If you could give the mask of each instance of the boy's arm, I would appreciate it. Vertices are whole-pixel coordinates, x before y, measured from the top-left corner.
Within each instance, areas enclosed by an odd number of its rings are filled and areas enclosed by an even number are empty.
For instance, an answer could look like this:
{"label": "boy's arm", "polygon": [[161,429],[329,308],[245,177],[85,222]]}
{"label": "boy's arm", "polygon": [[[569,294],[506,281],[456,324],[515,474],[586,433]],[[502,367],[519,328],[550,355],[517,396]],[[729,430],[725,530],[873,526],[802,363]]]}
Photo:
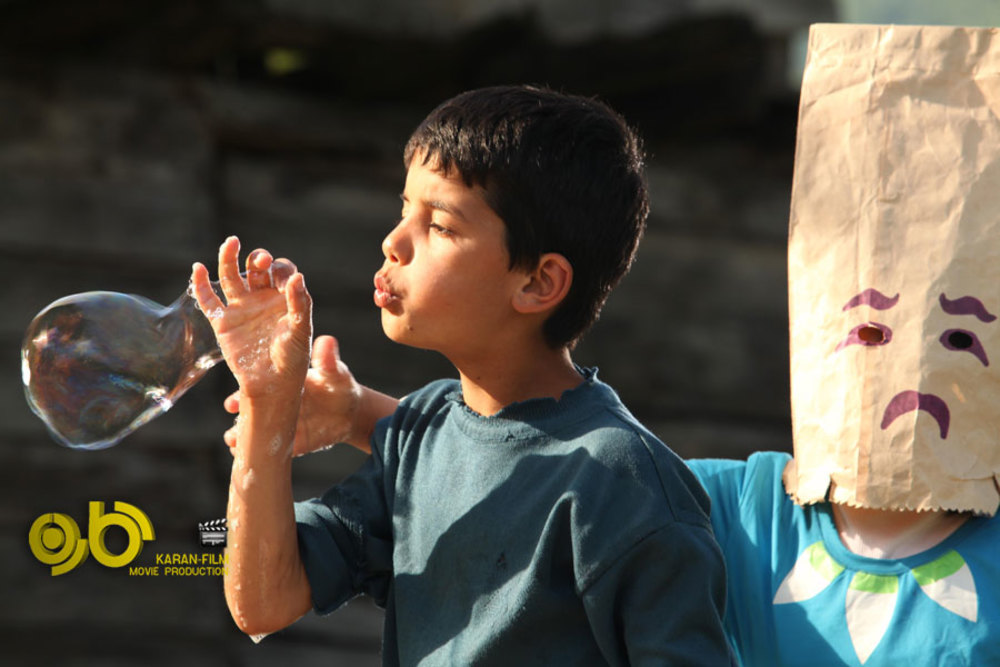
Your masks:
{"label": "boy's arm", "polygon": [[685,664],[711,666],[736,664],[723,628],[725,604],[725,571],[722,554],[708,527],[684,523],[673,523],[646,537],[620,557],[584,594],[584,600],[597,638],[611,662],[634,665]]}
{"label": "boy's arm", "polygon": [[[399,403],[397,399],[357,383],[346,364],[340,359],[338,342],[333,336],[319,336],[314,343],[310,368],[307,374],[294,439],[294,455],[299,456],[325,448],[337,443],[344,443],[370,454],[370,442],[376,421],[393,413]],[[226,399],[224,406],[231,413],[240,413],[239,391]],[[237,425],[225,433],[225,441],[231,448],[236,445]]]}
{"label": "boy's arm", "polygon": [[276,631],[294,622],[311,608],[310,588],[299,556],[291,486],[292,442],[308,361],[311,332],[311,301],[300,273],[292,276],[280,290],[271,286],[270,267],[273,259],[264,251],[256,251],[247,258],[247,278],[240,277],[238,261],[239,241],[232,236],[220,247],[219,272],[225,303],[212,291],[206,267],[196,263],[191,277],[196,300],[211,322],[224,357],[240,386],[242,412],[236,435],[228,511],[226,598],[236,624],[247,634],[258,635]]}

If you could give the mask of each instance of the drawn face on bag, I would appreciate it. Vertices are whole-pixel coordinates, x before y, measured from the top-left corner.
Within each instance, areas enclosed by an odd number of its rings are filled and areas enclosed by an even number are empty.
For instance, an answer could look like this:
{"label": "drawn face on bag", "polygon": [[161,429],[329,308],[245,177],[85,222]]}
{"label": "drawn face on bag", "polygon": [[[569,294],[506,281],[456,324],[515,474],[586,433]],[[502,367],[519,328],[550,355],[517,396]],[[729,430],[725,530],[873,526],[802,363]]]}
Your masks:
{"label": "drawn face on bag", "polygon": [[[949,281],[937,280],[918,282],[911,278],[892,287],[867,287],[857,292],[850,289],[824,301],[828,316],[792,328],[797,361],[793,373],[797,482],[792,484],[803,498],[809,493],[857,506],[891,509],[960,509],[991,513],[997,506],[996,476],[1000,470],[1000,374],[1000,301],[995,289],[988,293],[968,289],[955,291],[959,285],[953,282],[946,292],[935,292],[935,286]],[[827,290],[836,295],[839,290],[828,285]]]}
{"label": "drawn face on bag", "polygon": [[[1000,434],[988,396],[998,382],[999,369],[991,364],[991,354],[1000,361],[1000,325],[995,314],[973,293],[952,298],[941,292],[936,300],[926,291],[885,293],[871,286],[845,299],[840,311],[831,315],[829,332],[842,331],[840,340],[828,339],[825,362],[843,369],[837,374],[844,378],[863,371],[844,390],[861,395],[858,415],[841,414],[844,420],[864,422],[863,436],[859,432],[855,460],[865,461],[870,485],[877,476],[891,482],[881,495],[890,507],[898,497],[905,504],[916,502],[904,490],[921,487],[913,477],[924,477],[928,496],[936,487],[957,485],[989,475],[1000,466]],[[859,485],[856,468],[846,473],[855,475],[852,485]]]}
{"label": "drawn face on bag", "polygon": [[854,30],[836,27],[811,34],[810,53],[803,84],[791,212],[789,256],[792,407],[795,459],[784,474],[786,489],[802,505],[826,500],[874,509],[965,510],[993,515],[1000,498],[1000,304],[1000,76],[983,78],[983,69],[1000,72],[1000,40],[993,46],[991,32],[945,28],[924,30],[916,41],[910,28],[877,27]]}
{"label": "drawn face on bag", "polygon": [[[974,386],[968,388],[969,382],[962,382],[977,369],[971,359],[943,359],[939,362],[949,367],[956,375],[945,396],[934,393],[922,393],[914,389],[902,389],[888,401],[882,414],[880,427],[884,432],[910,412],[923,412],[934,420],[942,443],[948,439],[951,423],[951,412],[954,407],[967,407],[976,404]],[[982,368],[990,367],[989,356],[975,330],[956,327],[944,329],[936,342],[947,351],[970,354]],[[892,341],[893,328],[884,323],[868,320],[853,327],[835,349],[837,353],[851,354],[844,350],[856,345],[864,348],[888,346]],[[976,296],[968,295],[952,300],[942,293],[938,300],[943,315],[957,318],[973,317],[983,323],[991,323],[997,319]],[[889,297],[873,288],[868,288],[850,299],[841,310],[848,312],[864,311],[885,312],[881,320],[892,321],[891,310],[898,305],[900,294]],[[946,468],[951,468],[956,456],[944,456],[940,462]],[[955,321],[950,324],[973,326],[967,322]],[[892,355],[890,347],[885,353],[890,364]],[[935,318],[929,313],[926,321],[949,318]],[[963,383],[972,396],[960,390]],[[934,449],[943,451],[948,449],[942,446]]]}

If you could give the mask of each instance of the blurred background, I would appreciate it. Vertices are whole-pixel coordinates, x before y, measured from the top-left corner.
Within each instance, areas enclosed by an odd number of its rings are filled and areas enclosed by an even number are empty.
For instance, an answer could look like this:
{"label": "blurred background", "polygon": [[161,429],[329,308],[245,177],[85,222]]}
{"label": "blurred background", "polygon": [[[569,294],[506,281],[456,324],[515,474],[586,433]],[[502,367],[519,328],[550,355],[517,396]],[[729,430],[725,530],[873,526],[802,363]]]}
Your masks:
{"label": "blurred background", "polygon": [[[1000,25],[996,1],[808,0],[253,0],[0,0],[0,348],[0,554],[0,663],[7,665],[377,665],[382,612],[362,599],[326,618],[309,617],[256,645],[238,631],[225,608],[219,576],[141,577],[88,560],[59,578],[31,555],[26,538],[33,520],[48,511],[68,514],[86,531],[88,501],[128,501],[149,515],[157,534],[132,565],[153,565],[156,553],[222,553],[199,544],[198,523],[224,517],[231,458],[220,437],[232,420],[220,403],[236,387],[224,367],[216,367],[170,411],[108,450],[78,451],[55,444],[24,401],[18,353],[25,328],[37,312],[58,297],[94,289],[134,293],[168,305],[184,292],[193,260],[213,266],[218,244],[229,234],[239,234],[245,250],[260,246],[297,261],[315,298],[315,331],[338,336],[344,358],[360,382],[399,395],[453,371],[440,356],[392,345],[381,333],[370,280],[381,262],[380,241],[397,220],[404,172],[400,152],[410,132],[436,104],[464,89],[496,83],[535,83],[603,98],[625,115],[646,138],[653,212],[637,261],[574,356],[581,365],[596,366],[636,415],[683,457],[742,457],[759,449],[790,450],[785,251],[799,80],[808,24],[832,21]],[[358,466],[362,456],[343,446],[295,462],[296,497],[314,496]]]}

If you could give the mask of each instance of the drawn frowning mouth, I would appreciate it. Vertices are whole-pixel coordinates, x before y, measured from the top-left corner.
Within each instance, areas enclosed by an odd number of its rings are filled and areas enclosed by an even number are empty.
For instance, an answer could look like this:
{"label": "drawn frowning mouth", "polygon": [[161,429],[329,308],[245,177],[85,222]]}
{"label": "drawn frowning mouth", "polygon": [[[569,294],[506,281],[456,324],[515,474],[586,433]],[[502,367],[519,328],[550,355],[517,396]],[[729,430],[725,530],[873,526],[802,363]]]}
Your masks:
{"label": "drawn frowning mouth", "polygon": [[933,394],[922,394],[912,390],[901,392],[891,399],[884,412],[881,427],[884,431],[897,418],[906,413],[917,410],[922,410],[928,413],[937,421],[942,439],[946,439],[950,424],[950,412],[944,400]]}

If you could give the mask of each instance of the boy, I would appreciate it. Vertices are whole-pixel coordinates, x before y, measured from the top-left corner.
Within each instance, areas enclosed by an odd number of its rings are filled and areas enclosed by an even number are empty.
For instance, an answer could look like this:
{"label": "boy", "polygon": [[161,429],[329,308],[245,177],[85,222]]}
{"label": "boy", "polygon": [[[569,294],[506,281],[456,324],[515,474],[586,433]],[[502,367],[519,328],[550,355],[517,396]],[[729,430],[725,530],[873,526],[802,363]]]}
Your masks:
{"label": "boy", "polygon": [[646,221],[647,199],[639,141],[618,115],[596,101],[525,87],[497,87],[465,93],[442,104],[419,126],[406,147],[402,219],[381,244],[385,261],[373,280],[384,331],[393,341],[442,352],[457,369],[460,380],[437,381],[412,394],[374,428],[369,462],[318,500],[292,504],[290,466],[309,355],[311,303],[300,273],[275,290],[270,281],[271,256],[262,250],[250,253],[245,280],[239,276],[238,241],[230,238],[220,248],[219,274],[226,305],[212,292],[205,267],[195,264],[192,278],[198,302],[212,322],[226,359],[240,386],[229,511],[230,543],[226,596],[238,626],[254,636],[283,628],[313,607],[323,614],[364,592],[387,608],[382,651],[385,664],[731,664],[723,633],[724,567],[707,518],[708,500],[684,464],[630,415],[610,388],[572,362],[569,350],[595,320],[610,290],[628,269]]}

